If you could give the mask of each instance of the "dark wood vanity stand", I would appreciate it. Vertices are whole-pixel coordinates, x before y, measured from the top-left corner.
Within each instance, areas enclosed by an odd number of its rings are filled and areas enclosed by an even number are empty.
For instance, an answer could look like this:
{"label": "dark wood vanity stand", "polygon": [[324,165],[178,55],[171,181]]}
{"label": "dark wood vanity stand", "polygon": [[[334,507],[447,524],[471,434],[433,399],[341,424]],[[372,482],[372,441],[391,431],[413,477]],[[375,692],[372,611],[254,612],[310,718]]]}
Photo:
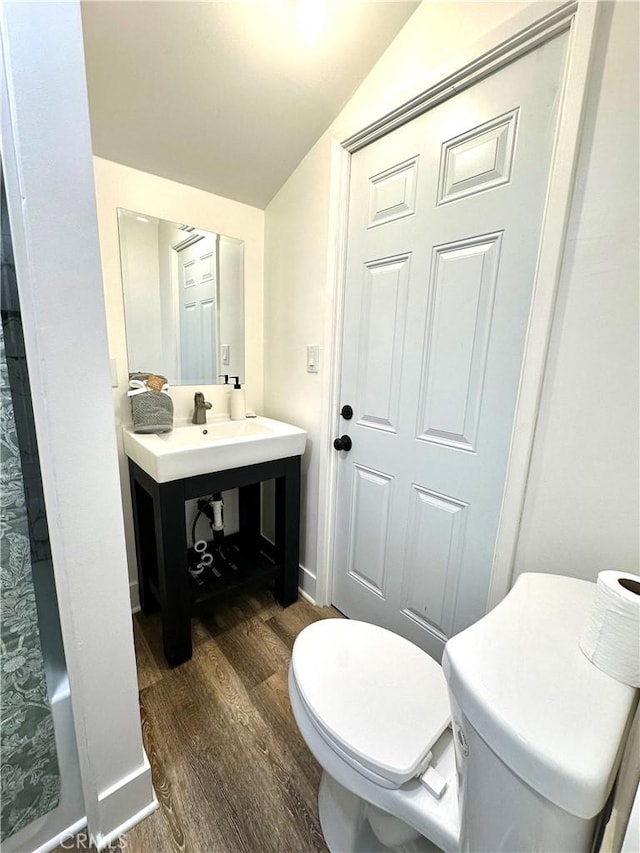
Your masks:
{"label": "dark wood vanity stand", "polygon": [[[246,588],[264,586],[273,580],[275,598],[284,607],[294,603],[298,595],[300,474],[300,455],[237,468],[208,473],[159,484],[133,461],[129,463],[141,608],[146,615],[160,608],[161,613],[164,653],[169,664],[175,666],[189,659],[192,653],[191,618],[202,608],[215,606],[215,602]],[[225,538],[225,547],[233,556],[229,570],[219,569],[221,578],[205,569],[197,584],[189,573],[185,517],[185,501],[234,488],[239,490],[239,532]],[[273,479],[276,483],[275,547],[261,535],[261,482]]]}

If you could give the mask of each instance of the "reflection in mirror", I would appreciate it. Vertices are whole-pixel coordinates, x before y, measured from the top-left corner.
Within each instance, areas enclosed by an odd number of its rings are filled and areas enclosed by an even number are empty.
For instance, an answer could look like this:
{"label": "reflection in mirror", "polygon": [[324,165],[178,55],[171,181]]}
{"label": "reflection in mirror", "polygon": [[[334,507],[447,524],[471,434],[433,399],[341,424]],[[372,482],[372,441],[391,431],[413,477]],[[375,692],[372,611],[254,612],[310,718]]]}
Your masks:
{"label": "reflection in mirror", "polygon": [[151,372],[165,376],[171,385],[215,384],[223,381],[221,374],[238,375],[244,383],[244,242],[237,239],[119,208],[118,220],[129,372]]}

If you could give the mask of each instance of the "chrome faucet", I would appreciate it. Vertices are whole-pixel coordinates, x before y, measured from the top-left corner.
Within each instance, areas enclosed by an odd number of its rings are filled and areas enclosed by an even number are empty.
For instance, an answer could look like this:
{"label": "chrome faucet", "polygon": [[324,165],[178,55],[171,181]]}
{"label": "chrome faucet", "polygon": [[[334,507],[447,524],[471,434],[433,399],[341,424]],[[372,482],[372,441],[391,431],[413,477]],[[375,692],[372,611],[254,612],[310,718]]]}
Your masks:
{"label": "chrome faucet", "polygon": [[194,410],[192,419],[192,423],[198,425],[202,425],[206,424],[206,410],[212,409],[212,404],[204,399],[204,395],[201,391],[194,394]]}

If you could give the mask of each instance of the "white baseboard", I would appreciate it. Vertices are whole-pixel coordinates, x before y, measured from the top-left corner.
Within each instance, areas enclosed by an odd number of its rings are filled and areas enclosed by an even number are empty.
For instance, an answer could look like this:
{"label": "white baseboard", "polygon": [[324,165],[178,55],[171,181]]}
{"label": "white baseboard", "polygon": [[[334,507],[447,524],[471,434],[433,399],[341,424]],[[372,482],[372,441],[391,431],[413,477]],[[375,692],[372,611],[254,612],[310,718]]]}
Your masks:
{"label": "white baseboard", "polygon": [[99,819],[100,829],[92,833],[94,842],[98,850],[102,850],[116,839],[154,811],[159,806],[153,790],[150,764],[145,753],[143,764],[131,773],[98,795]]}
{"label": "white baseboard", "polygon": [[303,566],[299,566],[299,589],[305,599],[315,604],[316,592],[316,574],[310,570]]}
{"label": "white baseboard", "polygon": [[315,599],[310,596],[305,590],[300,587],[299,586],[298,591],[300,596],[309,603],[315,606],[316,606],[316,602]]}
{"label": "white baseboard", "polygon": [[[63,831],[59,833],[44,844],[34,850],[34,853],[49,853],[62,845],[64,850],[64,841],[68,842],[77,834],[84,830],[87,825],[87,818],[83,817]],[[69,842],[67,849],[74,849]]]}
{"label": "white baseboard", "polygon": [[155,795],[153,801],[137,813],[107,835],[99,836],[96,840],[96,845],[98,850],[103,850],[155,811],[159,807],[159,803]]}

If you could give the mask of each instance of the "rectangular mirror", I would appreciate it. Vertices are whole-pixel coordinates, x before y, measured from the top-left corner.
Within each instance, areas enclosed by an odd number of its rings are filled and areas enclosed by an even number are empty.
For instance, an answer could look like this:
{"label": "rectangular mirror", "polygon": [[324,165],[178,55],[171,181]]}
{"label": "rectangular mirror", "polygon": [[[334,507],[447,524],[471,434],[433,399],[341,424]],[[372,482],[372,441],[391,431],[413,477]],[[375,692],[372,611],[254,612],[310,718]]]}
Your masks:
{"label": "rectangular mirror", "polygon": [[170,385],[216,384],[224,381],[220,375],[238,376],[244,384],[244,243],[240,240],[187,225],[166,221],[149,215],[118,208],[118,223],[129,372],[150,372],[166,376]]}

